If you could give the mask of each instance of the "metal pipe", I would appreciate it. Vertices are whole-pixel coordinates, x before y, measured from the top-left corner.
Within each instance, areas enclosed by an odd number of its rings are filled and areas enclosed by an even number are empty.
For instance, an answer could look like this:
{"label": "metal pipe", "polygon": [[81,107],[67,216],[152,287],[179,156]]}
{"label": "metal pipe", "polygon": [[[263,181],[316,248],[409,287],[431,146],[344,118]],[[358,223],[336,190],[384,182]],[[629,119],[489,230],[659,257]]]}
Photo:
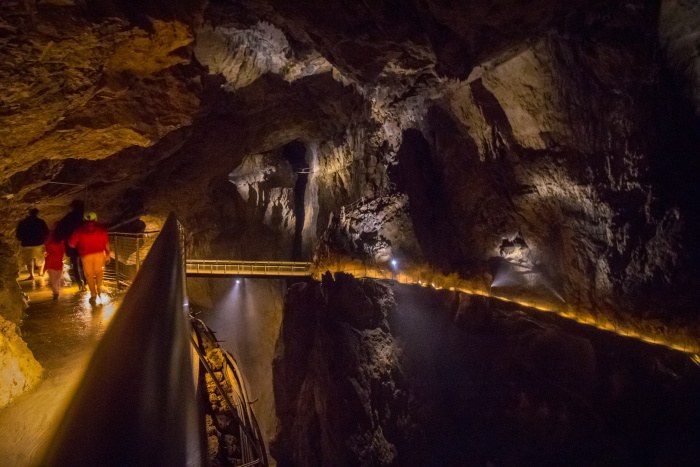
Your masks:
{"label": "metal pipe", "polygon": [[141,243],[138,241],[141,239],[137,238],[136,241],[136,270],[137,274],[140,268],[140,249]]}
{"label": "metal pipe", "polygon": [[118,254],[119,248],[119,237],[115,237],[114,239],[114,243],[115,265],[115,272],[117,289],[119,290],[120,289],[119,268],[119,258]]}

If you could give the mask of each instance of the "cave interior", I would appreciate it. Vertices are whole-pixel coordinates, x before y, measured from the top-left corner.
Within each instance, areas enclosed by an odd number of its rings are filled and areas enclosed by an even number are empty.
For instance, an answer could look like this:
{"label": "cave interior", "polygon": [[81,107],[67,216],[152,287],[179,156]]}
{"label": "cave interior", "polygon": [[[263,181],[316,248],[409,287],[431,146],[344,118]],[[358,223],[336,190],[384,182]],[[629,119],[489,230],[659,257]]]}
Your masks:
{"label": "cave interior", "polygon": [[[188,283],[190,300],[201,305],[210,324],[227,337],[261,403],[256,407],[272,461],[284,465],[698,465],[700,461],[700,273],[700,182],[700,5],[694,0],[478,0],[460,3],[441,0],[302,1],[268,0],[7,0],[0,3],[0,320],[3,342],[19,342],[27,303],[18,283],[21,268],[15,226],[35,206],[50,227],[63,215],[72,199],[83,199],[104,226],[119,230],[158,230],[173,212],[187,231],[187,257],[204,259],[314,262],[315,280],[246,281],[246,298],[231,307],[231,280],[197,279]],[[420,285],[360,277],[357,268],[413,277]]]}

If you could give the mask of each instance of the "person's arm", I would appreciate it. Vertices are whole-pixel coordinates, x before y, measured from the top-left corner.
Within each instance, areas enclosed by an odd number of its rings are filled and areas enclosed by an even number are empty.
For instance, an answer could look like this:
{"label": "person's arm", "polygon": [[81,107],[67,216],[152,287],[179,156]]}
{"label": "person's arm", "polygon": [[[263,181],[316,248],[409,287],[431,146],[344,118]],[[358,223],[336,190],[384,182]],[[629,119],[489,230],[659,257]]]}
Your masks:
{"label": "person's arm", "polygon": [[49,232],[48,226],[47,226],[46,222],[42,220],[42,236],[44,240],[46,240],[48,236]]}
{"label": "person's arm", "polygon": [[76,248],[79,240],[78,231],[79,230],[75,230],[71,235],[68,240],[68,245],[72,248]]}
{"label": "person's arm", "polygon": [[108,234],[105,230],[104,233],[104,249],[106,257],[106,263],[109,263],[111,259],[111,253],[109,247],[109,241]]}

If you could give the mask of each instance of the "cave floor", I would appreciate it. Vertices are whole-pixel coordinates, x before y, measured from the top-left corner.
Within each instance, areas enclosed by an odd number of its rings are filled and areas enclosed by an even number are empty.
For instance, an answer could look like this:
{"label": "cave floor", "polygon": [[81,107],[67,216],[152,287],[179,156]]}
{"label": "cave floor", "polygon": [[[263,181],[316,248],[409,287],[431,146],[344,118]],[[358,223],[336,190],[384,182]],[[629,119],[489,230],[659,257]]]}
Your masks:
{"label": "cave floor", "polygon": [[123,295],[107,285],[103,291],[101,303],[91,307],[88,301],[89,293],[79,291],[77,286],[63,288],[59,299],[54,303],[47,276],[34,281],[19,281],[22,289],[29,299],[29,306],[21,326],[23,338],[44,370],[42,380],[31,390],[19,397],[0,412],[0,466],[24,466],[37,464],[45,442],[49,439],[95,348],[119,304]]}

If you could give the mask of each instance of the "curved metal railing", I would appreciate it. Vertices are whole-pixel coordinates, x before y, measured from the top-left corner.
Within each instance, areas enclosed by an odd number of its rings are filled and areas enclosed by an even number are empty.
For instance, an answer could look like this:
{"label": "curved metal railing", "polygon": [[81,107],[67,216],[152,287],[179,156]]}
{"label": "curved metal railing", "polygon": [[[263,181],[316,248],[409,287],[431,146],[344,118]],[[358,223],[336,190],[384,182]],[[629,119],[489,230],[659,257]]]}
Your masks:
{"label": "curved metal railing", "polygon": [[[200,320],[192,317],[193,341],[193,347],[197,353],[204,371],[208,374],[215,386],[218,397],[223,402],[218,409],[227,412],[237,428],[235,435],[239,441],[240,453],[240,466],[268,466],[264,442],[255,416],[250,406],[251,403],[237,363],[229,352],[220,347],[214,333]],[[206,358],[209,353],[218,351],[220,357]],[[211,364],[212,360],[217,366]]]}
{"label": "curved metal railing", "polygon": [[178,223],[171,214],[145,260],[93,356],[84,376],[44,457],[42,465],[55,466],[79,465],[92,466],[103,465],[196,466],[206,464],[206,450],[203,420],[197,405],[190,345],[190,326],[184,310],[183,268]]}

